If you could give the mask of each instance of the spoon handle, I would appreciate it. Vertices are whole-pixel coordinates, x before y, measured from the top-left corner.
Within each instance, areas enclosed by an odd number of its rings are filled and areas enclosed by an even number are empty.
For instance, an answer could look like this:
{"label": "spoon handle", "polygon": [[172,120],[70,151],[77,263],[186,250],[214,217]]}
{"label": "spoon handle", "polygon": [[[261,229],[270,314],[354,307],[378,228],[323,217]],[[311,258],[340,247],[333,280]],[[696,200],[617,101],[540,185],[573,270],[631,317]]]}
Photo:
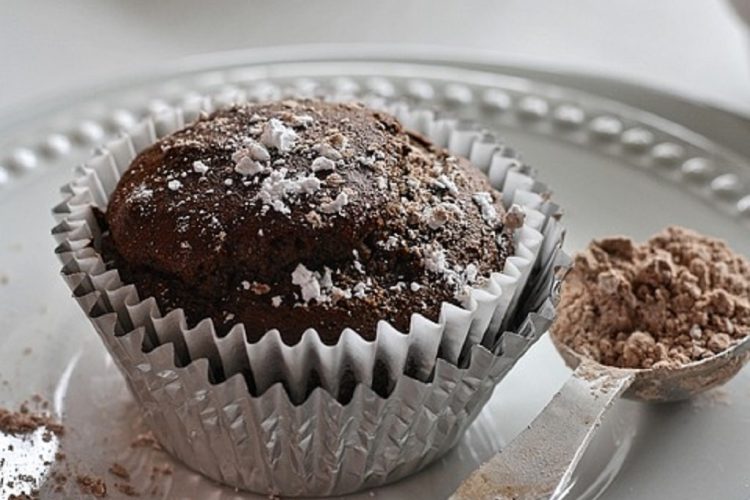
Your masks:
{"label": "spoon handle", "polygon": [[634,377],[632,372],[603,367],[583,361],[562,388],[531,424],[508,445],[465,480],[450,500],[471,500],[528,499],[549,498],[564,489],[606,411],[612,406],[613,401],[629,387]]}

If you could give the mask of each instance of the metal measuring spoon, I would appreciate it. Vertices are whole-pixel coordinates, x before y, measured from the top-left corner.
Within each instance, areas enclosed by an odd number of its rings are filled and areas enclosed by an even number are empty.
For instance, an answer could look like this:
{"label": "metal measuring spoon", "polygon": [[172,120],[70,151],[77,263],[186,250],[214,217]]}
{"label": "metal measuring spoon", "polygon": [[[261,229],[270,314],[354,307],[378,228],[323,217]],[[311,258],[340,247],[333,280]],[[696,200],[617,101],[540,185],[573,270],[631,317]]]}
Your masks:
{"label": "metal measuring spoon", "polygon": [[647,402],[662,402],[686,399],[727,381],[738,372],[750,357],[750,335],[729,348],[709,358],[676,368],[638,369],[624,369],[602,365],[584,357],[558,341],[551,335],[554,344],[569,366],[576,369],[569,379],[532,423],[507,446],[472,474],[452,496],[451,500],[468,500],[533,499],[555,497],[562,493],[601,421],[616,399],[621,396]]}

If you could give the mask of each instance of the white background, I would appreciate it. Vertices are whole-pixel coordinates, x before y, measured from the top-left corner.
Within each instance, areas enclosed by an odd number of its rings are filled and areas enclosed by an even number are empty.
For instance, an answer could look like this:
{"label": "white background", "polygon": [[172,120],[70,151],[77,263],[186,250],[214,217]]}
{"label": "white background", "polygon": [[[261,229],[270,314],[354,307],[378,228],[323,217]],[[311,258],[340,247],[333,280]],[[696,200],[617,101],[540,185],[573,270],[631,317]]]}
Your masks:
{"label": "white background", "polygon": [[146,71],[163,63],[196,54],[269,45],[353,42],[450,46],[489,51],[505,62],[515,62],[595,73],[636,81],[717,103],[734,110],[750,112],[750,59],[745,27],[724,0],[358,0],[190,1],[0,0],[0,117],[77,87]]}

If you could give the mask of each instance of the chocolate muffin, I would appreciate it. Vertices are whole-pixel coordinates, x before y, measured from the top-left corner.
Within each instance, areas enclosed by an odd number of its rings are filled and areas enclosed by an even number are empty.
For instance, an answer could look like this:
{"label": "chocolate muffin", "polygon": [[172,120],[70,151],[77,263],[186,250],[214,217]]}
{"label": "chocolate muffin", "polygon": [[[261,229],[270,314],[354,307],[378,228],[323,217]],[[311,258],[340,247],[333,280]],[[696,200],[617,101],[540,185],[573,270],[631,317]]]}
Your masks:
{"label": "chocolate muffin", "polygon": [[463,159],[456,158],[419,135],[406,131],[394,117],[359,105],[304,100],[242,105],[216,111],[140,152],[120,180],[102,217],[106,231],[100,244],[107,266],[117,269],[124,282],[134,284],[141,298],[154,296],[163,313],[182,307],[191,326],[209,317],[221,336],[242,322],[250,342],[272,329],[278,329],[286,343],[295,344],[306,330],[315,329],[325,343],[335,343],[345,328],[352,328],[367,340],[375,337],[377,324],[381,319],[406,332],[413,312],[438,322],[442,302],[465,305],[469,289],[481,286],[491,273],[501,270],[514,249],[512,235],[522,219],[515,212],[507,213],[485,176]]}

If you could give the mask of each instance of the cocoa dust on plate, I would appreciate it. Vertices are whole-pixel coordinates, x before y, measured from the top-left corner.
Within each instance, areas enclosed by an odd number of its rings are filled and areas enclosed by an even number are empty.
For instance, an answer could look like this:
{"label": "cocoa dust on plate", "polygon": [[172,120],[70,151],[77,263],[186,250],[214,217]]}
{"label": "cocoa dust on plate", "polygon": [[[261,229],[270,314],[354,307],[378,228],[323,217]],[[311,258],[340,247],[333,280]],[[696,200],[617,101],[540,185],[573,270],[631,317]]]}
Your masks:
{"label": "cocoa dust on plate", "polygon": [[40,428],[44,428],[45,432],[43,438],[46,442],[51,439],[52,434],[60,436],[64,434],[64,427],[51,417],[45,412],[42,413],[32,412],[27,404],[23,404],[18,411],[14,411],[3,408],[0,408],[0,432],[12,435],[22,435],[31,433]]}
{"label": "cocoa dust on plate", "polygon": [[580,354],[605,365],[639,369],[675,368],[710,357],[729,348],[750,333],[750,265],[747,260],[733,252],[724,242],[680,227],[669,227],[641,245],[623,236],[594,240],[586,250],[576,256],[574,266],[564,281],[556,321],[551,330],[556,339]]}
{"label": "cocoa dust on plate", "polygon": [[[17,411],[0,407],[0,433],[26,439],[39,429],[44,430],[40,438],[44,441],[50,441],[53,435],[60,437],[64,435],[65,429],[47,410],[49,404],[37,395],[31,398],[34,406],[24,402]],[[108,497],[108,485],[106,479],[98,476],[79,472],[78,467],[71,464],[64,452],[56,451],[53,463],[45,462],[44,466],[51,466],[50,480],[47,484],[50,492],[69,498],[72,493],[67,486],[73,483],[79,494],[101,498]],[[21,492],[8,496],[14,500],[39,499],[45,496],[37,478],[13,470],[13,465],[0,458],[0,485],[15,489],[22,485]],[[127,468],[118,462],[113,462],[109,469],[109,473],[116,478],[111,484],[111,488],[124,495],[134,497],[141,494],[130,482],[131,476]],[[132,443],[132,447],[147,446],[159,450],[156,440],[148,432],[138,436]],[[152,477],[158,474],[166,475],[171,474],[171,466],[167,463],[153,469]],[[15,452],[11,444],[8,451]]]}

